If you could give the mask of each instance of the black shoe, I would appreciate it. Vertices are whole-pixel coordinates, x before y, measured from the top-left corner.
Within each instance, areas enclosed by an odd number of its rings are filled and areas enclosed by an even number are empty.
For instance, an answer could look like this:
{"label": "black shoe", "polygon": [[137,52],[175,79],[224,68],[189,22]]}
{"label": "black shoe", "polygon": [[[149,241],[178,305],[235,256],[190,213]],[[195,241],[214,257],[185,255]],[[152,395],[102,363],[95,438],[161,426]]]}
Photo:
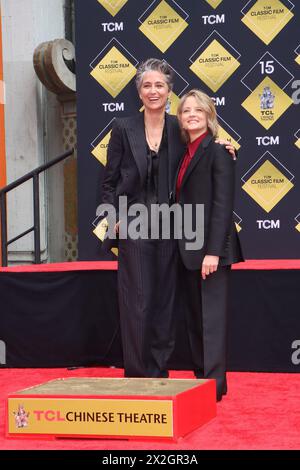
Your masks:
{"label": "black shoe", "polygon": [[195,377],[198,379],[204,379],[204,371],[200,369],[195,369],[194,372]]}

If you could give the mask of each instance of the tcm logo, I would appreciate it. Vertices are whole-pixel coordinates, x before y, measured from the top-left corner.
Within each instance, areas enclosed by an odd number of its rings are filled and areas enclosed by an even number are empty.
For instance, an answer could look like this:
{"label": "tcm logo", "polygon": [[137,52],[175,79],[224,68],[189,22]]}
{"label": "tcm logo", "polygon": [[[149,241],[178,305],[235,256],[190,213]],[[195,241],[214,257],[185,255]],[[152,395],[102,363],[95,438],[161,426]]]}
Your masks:
{"label": "tcm logo", "polygon": [[212,25],[214,24],[225,23],[225,14],[221,14],[223,15],[206,15],[202,16],[203,21],[205,25],[207,24]]}
{"label": "tcm logo", "polygon": [[294,340],[291,345],[291,348],[295,350],[292,354],[291,359],[292,363],[295,365],[299,365],[300,363],[300,340]]}
{"label": "tcm logo", "polygon": [[259,229],[263,229],[267,230],[272,229],[280,229],[280,221],[279,219],[277,220],[257,220],[258,228]]}
{"label": "tcm logo", "polygon": [[109,112],[124,111],[124,102],[120,103],[102,103],[105,112]]}
{"label": "tcm logo", "polygon": [[211,97],[211,98],[213,101],[216,107],[217,106],[225,106],[225,97]]}
{"label": "tcm logo", "polygon": [[274,137],[272,136],[264,136],[262,137],[256,137],[258,147],[262,145],[265,146],[275,145],[279,145],[280,141],[279,136]]}
{"label": "tcm logo", "polygon": [[112,22],[108,23],[101,23],[104,32],[110,32],[119,31],[123,31],[123,22],[117,23]]}

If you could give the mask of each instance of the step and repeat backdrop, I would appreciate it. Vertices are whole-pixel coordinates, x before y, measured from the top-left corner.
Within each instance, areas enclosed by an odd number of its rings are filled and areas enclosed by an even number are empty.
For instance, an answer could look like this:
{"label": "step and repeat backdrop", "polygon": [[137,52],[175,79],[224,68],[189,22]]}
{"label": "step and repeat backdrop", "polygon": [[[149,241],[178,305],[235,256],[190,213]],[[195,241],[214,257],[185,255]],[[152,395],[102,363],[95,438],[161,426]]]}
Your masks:
{"label": "step and repeat backdrop", "polygon": [[[76,26],[78,114],[79,257],[83,260],[104,259],[100,244],[105,232],[105,225],[100,221],[97,209],[101,202],[101,187],[111,129],[115,118],[129,116],[140,111],[141,105],[135,87],[134,79],[139,63],[149,57],[164,59],[174,69],[175,83],[168,112],[175,114],[179,97],[191,88],[200,88],[215,100],[220,124],[220,136],[231,140],[239,151],[237,164],[235,220],[247,259],[274,259],[299,258],[300,220],[300,1],[283,0],[76,0]],[[110,253],[110,259],[117,259],[117,251]]]}

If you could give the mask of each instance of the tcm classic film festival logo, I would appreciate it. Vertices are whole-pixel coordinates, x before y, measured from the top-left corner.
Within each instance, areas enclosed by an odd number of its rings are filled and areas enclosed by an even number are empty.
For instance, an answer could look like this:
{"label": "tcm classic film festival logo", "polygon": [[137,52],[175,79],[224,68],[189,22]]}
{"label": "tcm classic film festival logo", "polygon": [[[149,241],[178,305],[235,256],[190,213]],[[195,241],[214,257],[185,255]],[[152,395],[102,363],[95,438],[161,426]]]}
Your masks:
{"label": "tcm classic film festival logo", "polygon": [[242,22],[267,45],[272,41],[294,16],[292,12],[294,5],[290,0],[262,0],[254,1],[250,0],[245,5],[241,11],[244,16]]}
{"label": "tcm classic film festival logo", "polygon": [[267,150],[242,177],[243,184],[242,188],[248,195],[268,213],[277,205],[294,186],[292,182],[294,179],[294,175],[273,155]]}
{"label": "tcm classic film festival logo", "polygon": [[295,228],[299,233],[300,231],[300,212],[295,218],[296,224]]}
{"label": "tcm classic film festival logo", "polygon": [[107,160],[107,149],[111,134],[113,122],[114,122],[115,118],[113,118],[98,135],[93,141],[91,144],[92,150],[91,152],[94,157],[104,166],[106,166]]}
{"label": "tcm classic film festival logo", "polygon": [[214,30],[196,50],[189,59],[191,63],[190,69],[213,91],[216,92],[231,76],[237,69],[240,66],[239,59],[241,55],[228,41],[215,30]]}
{"label": "tcm classic film festival logo", "polygon": [[294,134],[296,138],[296,142],[295,143],[296,147],[300,150],[300,129]]}
{"label": "tcm classic film festival logo", "polygon": [[298,65],[300,65],[300,45],[298,45],[294,52],[296,53],[296,57],[295,60]]}
{"label": "tcm classic film festival logo", "polygon": [[204,0],[209,4],[215,9],[221,4],[223,0]]}
{"label": "tcm classic film festival logo", "polygon": [[129,0],[98,0],[99,3],[114,17],[128,1]]}
{"label": "tcm classic film festival logo", "polygon": [[241,146],[240,144],[241,136],[221,117],[219,113],[218,114],[218,121],[219,125],[218,132],[218,138],[230,141],[235,148],[235,149],[239,150]]}
{"label": "tcm classic film festival logo", "polygon": [[166,1],[164,0],[161,1],[155,0],[150,5],[139,18],[140,25],[139,29],[161,52],[165,52],[183,32],[189,24],[186,21],[189,15],[173,0]]}
{"label": "tcm classic film festival logo", "polygon": [[[101,165],[106,166],[107,162],[107,150],[112,130],[113,123],[115,119],[114,117],[101,131],[91,144],[92,149],[91,152],[94,157],[98,160]],[[105,238],[108,228],[108,223],[107,219],[102,217],[101,211],[97,207],[96,212],[96,216],[92,223],[94,235],[101,241],[103,242]],[[118,256],[118,248],[112,248],[111,250],[114,255]]]}
{"label": "tcm classic film festival logo", "polygon": [[136,66],[138,62],[134,57],[116,38],[112,38],[109,42],[99,53],[90,64],[91,71],[90,73],[93,78],[114,98],[123,90],[136,73]]}

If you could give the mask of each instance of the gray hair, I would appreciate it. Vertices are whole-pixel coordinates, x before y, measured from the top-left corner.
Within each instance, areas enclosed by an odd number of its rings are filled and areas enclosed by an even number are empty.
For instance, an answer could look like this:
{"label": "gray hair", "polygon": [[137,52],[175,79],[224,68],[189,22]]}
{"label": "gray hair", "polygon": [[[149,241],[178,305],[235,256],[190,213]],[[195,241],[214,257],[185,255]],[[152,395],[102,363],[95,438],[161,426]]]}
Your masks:
{"label": "gray hair", "polygon": [[138,91],[140,91],[142,85],[143,77],[146,72],[157,71],[163,74],[169,90],[172,90],[173,84],[173,71],[171,67],[163,60],[152,58],[150,58],[140,64],[137,70],[136,77],[135,82],[136,80],[136,86]]}

